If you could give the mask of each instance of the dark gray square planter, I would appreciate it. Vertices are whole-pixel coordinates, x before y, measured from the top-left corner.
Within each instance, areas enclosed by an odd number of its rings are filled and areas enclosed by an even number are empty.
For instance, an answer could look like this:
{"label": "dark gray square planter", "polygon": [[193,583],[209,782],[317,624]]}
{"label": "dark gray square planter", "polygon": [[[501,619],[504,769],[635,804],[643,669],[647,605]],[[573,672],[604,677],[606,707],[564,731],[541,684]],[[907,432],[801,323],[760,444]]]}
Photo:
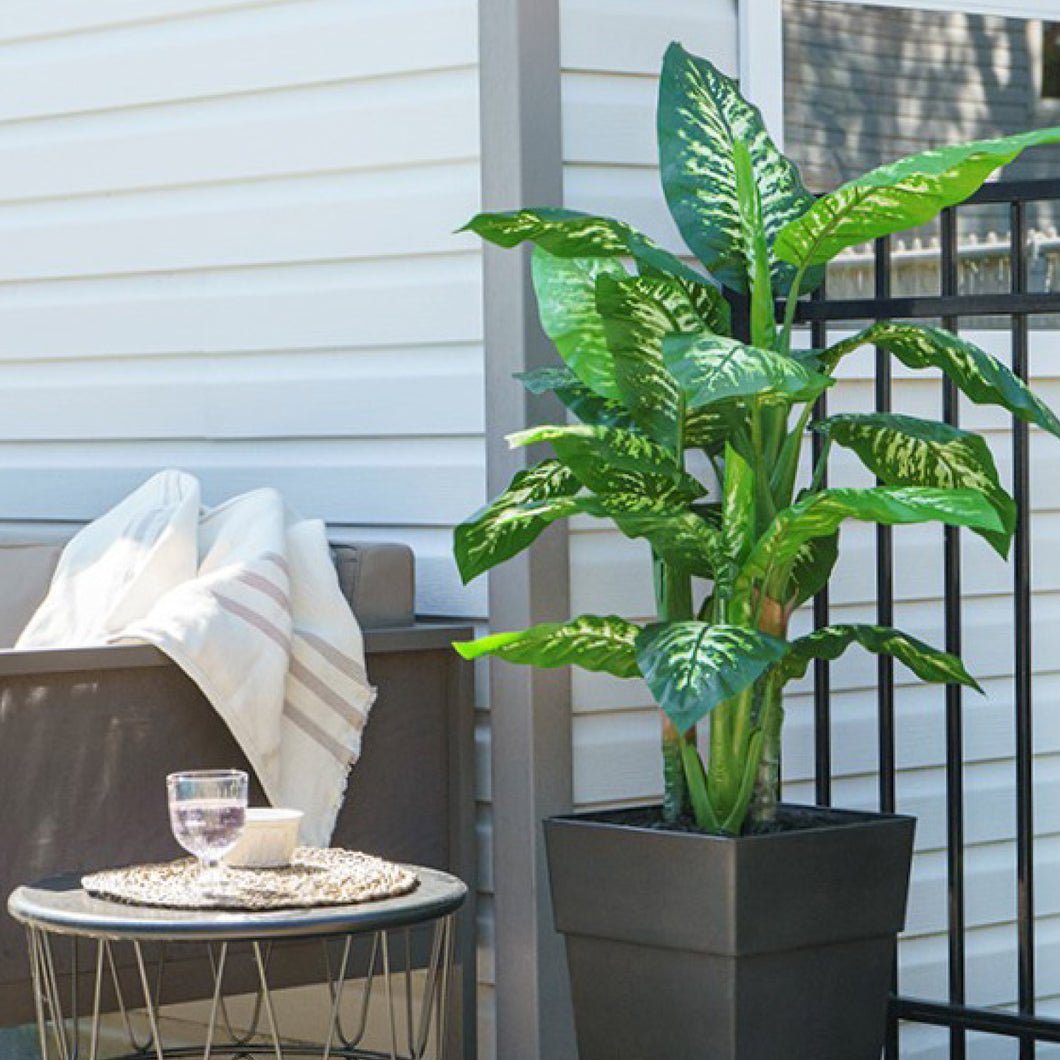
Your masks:
{"label": "dark gray square planter", "polygon": [[883,1043],[895,937],[904,921],[915,820],[909,817],[783,807],[782,814],[815,814],[814,826],[734,839],[620,825],[621,813],[563,816],[545,822],[556,928],[565,935],[581,1060],[878,1060]]}

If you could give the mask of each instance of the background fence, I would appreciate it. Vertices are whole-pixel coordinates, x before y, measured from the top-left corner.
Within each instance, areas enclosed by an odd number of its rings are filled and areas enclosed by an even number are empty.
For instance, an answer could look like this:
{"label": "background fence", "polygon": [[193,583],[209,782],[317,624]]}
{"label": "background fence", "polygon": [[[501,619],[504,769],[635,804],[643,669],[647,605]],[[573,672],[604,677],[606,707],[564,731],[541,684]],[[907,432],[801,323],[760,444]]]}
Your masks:
{"label": "background fence", "polygon": [[[1010,609],[990,652],[1003,651],[1008,664],[991,663],[991,698],[1004,708],[990,775],[1000,776],[1006,824],[993,838],[992,864],[1010,875],[998,892],[1011,895],[1012,913],[994,911],[969,923],[969,903],[976,904],[983,857],[969,840],[969,792],[983,774],[965,758],[971,702],[960,686],[946,687],[937,716],[944,719],[944,750],[934,772],[940,809],[937,850],[929,837],[918,843],[918,860],[944,862],[945,911],[934,937],[945,949],[945,982],[934,997],[907,989],[905,979],[917,980],[916,959],[899,959],[886,1056],[974,1058],[1060,1056],[1059,1012],[1060,972],[1060,934],[1053,947],[1054,903],[1037,908],[1036,857],[1060,830],[1060,806],[1036,807],[1035,801],[1052,791],[1036,784],[1036,768],[1051,767],[1052,745],[1041,752],[1035,745],[1035,698],[1060,638],[1048,623],[1048,608],[1037,609],[1032,573],[1032,547],[1045,545],[1032,531],[1056,504],[1051,500],[1035,509],[1031,481],[1053,465],[1030,460],[1034,431],[1017,421],[997,425],[989,434],[1021,513],[1010,560],[1011,589],[995,592],[989,606]],[[890,237],[848,255],[830,270],[828,287],[806,304],[800,317],[815,348],[876,318],[940,322],[949,329],[993,333],[989,344],[1024,380],[1032,377],[1031,355],[1060,348],[1060,243],[1053,228],[1028,229],[1029,210],[1060,204],[1060,180],[988,184],[969,203],[944,213],[935,236]],[[787,794],[812,794],[820,804],[831,804],[849,727],[839,730],[832,666],[819,662],[806,693],[806,772],[800,776],[798,747],[785,761]],[[890,658],[880,657],[876,664],[874,732],[857,738],[875,744],[874,801],[882,811],[916,812],[916,798],[903,799],[903,779],[933,764],[902,764],[903,691]],[[948,651],[967,649],[966,616],[979,592],[961,593],[966,577],[978,585],[979,571],[968,572],[969,539],[955,528],[945,528],[937,550],[914,557],[929,580],[941,564],[940,632]],[[902,626],[895,579],[901,576],[892,528],[875,529],[875,621]],[[895,371],[889,357],[878,350],[861,397],[871,392],[876,411],[895,411]],[[983,984],[969,990],[968,939],[993,930]],[[936,400],[947,423],[962,419],[962,401],[950,383],[940,382]],[[813,604],[813,623],[826,624],[835,605],[825,591]],[[910,917],[916,920],[917,873],[915,868]],[[968,234],[983,231],[982,217],[991,217],[989,236]],[[1041,373],[1053,379],[1060,365],[1050,363]],[[975,675],[978,661],[965,650],[966,663]],[[902,949],[916,954],[918,943],[902,941]],[[1043,645],[1050,658],[1038,666],[1037,661]],[[1060,556],[1043,556],[1051,571]],[[1039,955],[1049,955],[1047,970],[1038,965]],[[1056,403],[1048,386],[1043,396]]]}

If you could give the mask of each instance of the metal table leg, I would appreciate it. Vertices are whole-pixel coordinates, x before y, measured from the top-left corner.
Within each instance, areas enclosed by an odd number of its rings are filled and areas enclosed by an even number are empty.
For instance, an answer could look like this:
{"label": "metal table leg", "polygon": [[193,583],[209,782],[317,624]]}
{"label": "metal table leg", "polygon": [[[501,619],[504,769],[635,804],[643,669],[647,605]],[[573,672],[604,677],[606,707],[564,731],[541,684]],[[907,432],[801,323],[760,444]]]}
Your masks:
{"label": "metal table leg", "polygon": [[[255,1057],[271,1060],[299,1057],[319,1057],[325,1060],[456,1060],[447,1049],[448,1022],[455,951],[455,913],[418,929],[430,931],[428,960],[422,968],[414,969],[412,928],[337,936],[342,956],[334,967],[327,938],[323,942],[322,988],[326,991],[327,1022],[320,1042],[285,1041],[269,977],[270,945],[255,940],[248,947],[259,984],[249,1028],[235,1028],[224,997],[226,971],[232,967],[236,943],[224,942],[210,948],[209,1008],[203,1044],[192,1046],[165,1045],[162,1033],[164,949],[153,977],[141,941],[116,942],[94,937],[90,1005],[83,1028],[75,988],[65,1003],[53,949],[58,935],[27,924],[30,964],[42,1060],[99,1060],[105,991],[114,995],[110,1010],[119,1013],[127,1049],[118,1060],[214,1060]],[[136,1004],[123,985],[113,950],[122,944],[131,947],[142,1004]],[[385,1032],[382,1046],[368,1041],[371,1012],[381,1009]],[[147,1037],[137,1036],[135,1015],[147,1020]]]}

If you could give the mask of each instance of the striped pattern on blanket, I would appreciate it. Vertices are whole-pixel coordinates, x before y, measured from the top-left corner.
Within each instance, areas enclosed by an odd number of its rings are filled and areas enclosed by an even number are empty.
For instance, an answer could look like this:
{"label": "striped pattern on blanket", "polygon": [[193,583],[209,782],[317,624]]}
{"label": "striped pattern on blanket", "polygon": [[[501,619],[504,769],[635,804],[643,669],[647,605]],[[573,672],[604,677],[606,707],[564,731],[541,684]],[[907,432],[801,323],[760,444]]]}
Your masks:
{"label": "striped pattern on blanket", "polygon": [[50,591],[19,640],[18,647],[55,647],[135,641],[154,643],[188,673],[228,725],[255,770],[271,803],[304,810],[303,842],[326,846],[343,799],[348,772],[360,753],[361,738],[375,694],[365,672],[362,634],[338,584],[323,523],[298,517],[274,490],[256,490],[209,510],[201,510],[198,481],[183,473],[169,470],[154,477],[71,540],[60,561]]}

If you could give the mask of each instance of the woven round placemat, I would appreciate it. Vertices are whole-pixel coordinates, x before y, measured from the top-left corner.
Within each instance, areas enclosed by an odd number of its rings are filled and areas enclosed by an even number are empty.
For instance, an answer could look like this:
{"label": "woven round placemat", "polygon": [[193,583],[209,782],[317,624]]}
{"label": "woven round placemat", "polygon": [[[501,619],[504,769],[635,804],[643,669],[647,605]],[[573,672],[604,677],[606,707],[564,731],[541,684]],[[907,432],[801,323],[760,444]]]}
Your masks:
{"label": "woven round placemat", "polygon": [[223,909],[256,911],[352,904],[404,895],[418,885],[414,871],[371,855],[340,848],[296,848],[290,866],[273,869],[225,868],[220,889],[205,894],[200,886],[200,866],[191,858],[165,863],[139,865],[93,873],[82,878],[82,888],[92,896],[136,905],[182,909]]}

